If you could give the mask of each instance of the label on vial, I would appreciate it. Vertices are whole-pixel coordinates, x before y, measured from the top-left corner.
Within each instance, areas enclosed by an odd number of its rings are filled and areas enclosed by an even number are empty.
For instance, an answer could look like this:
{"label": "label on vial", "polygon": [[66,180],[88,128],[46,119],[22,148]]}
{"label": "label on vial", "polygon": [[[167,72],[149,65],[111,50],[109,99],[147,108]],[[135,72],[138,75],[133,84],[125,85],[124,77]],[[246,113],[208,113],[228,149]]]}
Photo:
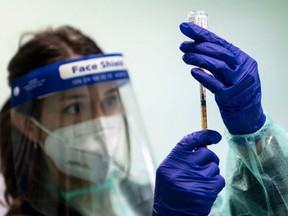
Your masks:
{"label": "label on vial", "polygon": [[189,21],[193,22],[193,23],[202,27],[206,29],[208,28],[208,19],[206,15],[195,15],[194,17],[190,17],[190,20]]}

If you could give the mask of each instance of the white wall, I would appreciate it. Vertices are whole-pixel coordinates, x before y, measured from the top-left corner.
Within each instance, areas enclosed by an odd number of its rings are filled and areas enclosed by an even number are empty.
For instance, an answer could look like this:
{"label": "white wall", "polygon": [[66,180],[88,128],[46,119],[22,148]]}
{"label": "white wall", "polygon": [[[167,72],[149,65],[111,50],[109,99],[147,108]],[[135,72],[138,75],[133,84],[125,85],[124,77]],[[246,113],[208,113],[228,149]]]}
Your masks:
{"label": "white wall", "polygon": [[[258,61],[263,90],[263,104],[265,109],[273,118],[277,122],[288,130],[288,124],[286,114],[288,102],[285,97],[288,92],[286,63],[288,46],[287,40],[288,36],[287,22],[288,18],[288,1],[284,0],[273,1],[269,0],[237,0],[147,0],[143,1],[127,0],[82,0],[52,0],[46,1],[32,0],[20,1],[12,0],[6,1],[0,0],[0,100],[1,105],[9,95],[9,90],[6,80],[7,74],[6,69],[8,61],[17,49],[19,36],[24,32],[50,26],[54,27],[64,24],[73,25],[93,37],[106,52],[121,52],[125,54],[134,88],[155,156],[158,165],[175,144],[186,134],[201,128],[200,120],[199,87],[198,83],[190,77],[190,68],[181,61],[182,54],[178,48],[181,42],[186,39],[180,32],[178,27],[181,22],[187,20],[187,13],[192,10],[206,10],[209,15],[209,29],[246,51]],[[223,125],[212,95],[208,93],[208,127],[223,132]],[[224,139],[219,145],[212,148],[219,156],[221,160],[220,165],[224,174],[227,146]]]}

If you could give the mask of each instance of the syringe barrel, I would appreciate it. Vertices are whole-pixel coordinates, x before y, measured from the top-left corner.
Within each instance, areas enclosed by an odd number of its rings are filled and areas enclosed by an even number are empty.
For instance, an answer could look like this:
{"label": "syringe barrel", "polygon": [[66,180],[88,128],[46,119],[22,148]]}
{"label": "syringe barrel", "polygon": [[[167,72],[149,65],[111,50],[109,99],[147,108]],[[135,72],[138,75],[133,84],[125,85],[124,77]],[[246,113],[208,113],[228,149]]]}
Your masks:
{"label": "syringe barrel", "polygon": [[[193,11],[189,13],[188,14],[188,21],[200,26],[206,29],[208,28],[208,13],[204,11]],[[202,129],[207,129],[207,117],[206,98],[206,90],[202,84],[200,84],[200,91],[201,109],[201,121]],[[204,73],[204,68],[203,71]]]}

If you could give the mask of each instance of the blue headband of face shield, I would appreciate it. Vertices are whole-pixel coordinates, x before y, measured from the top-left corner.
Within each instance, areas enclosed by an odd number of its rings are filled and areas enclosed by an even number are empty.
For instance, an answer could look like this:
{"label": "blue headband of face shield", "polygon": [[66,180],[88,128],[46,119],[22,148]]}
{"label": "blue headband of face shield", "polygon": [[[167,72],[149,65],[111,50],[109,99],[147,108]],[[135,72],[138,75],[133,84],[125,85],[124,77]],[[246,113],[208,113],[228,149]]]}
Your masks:
{"label": "blue headband of face shield", "polygon": [[128,72],[124,62],[123,55],[118,53],[112,54],[105,54],[93,55],[64,61],[55,63],[38,68],[30,72],[11,83],[11,107],[14,107],[30,100],[56,92],[85,85],[89,85],[101,82],[121,80],[125,80],[129,79]]}

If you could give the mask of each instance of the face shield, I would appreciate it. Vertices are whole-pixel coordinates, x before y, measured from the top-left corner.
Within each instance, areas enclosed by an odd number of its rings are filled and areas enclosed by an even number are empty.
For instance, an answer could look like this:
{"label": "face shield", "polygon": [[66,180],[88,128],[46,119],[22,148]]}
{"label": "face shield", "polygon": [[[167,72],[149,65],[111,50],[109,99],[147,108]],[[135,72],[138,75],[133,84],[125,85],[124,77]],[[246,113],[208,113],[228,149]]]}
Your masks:
{"label": "face shield", "polygon": [[39,68],[18,79],[12,83],[11,109],[13,156],[17,183],[28,202],[37,210],[45,215],[150,215],[153,200],[154,168],[149,149],[148,141],[144,130],[130,83],[128,73],[121,54],[96,55],[64,61]]}

